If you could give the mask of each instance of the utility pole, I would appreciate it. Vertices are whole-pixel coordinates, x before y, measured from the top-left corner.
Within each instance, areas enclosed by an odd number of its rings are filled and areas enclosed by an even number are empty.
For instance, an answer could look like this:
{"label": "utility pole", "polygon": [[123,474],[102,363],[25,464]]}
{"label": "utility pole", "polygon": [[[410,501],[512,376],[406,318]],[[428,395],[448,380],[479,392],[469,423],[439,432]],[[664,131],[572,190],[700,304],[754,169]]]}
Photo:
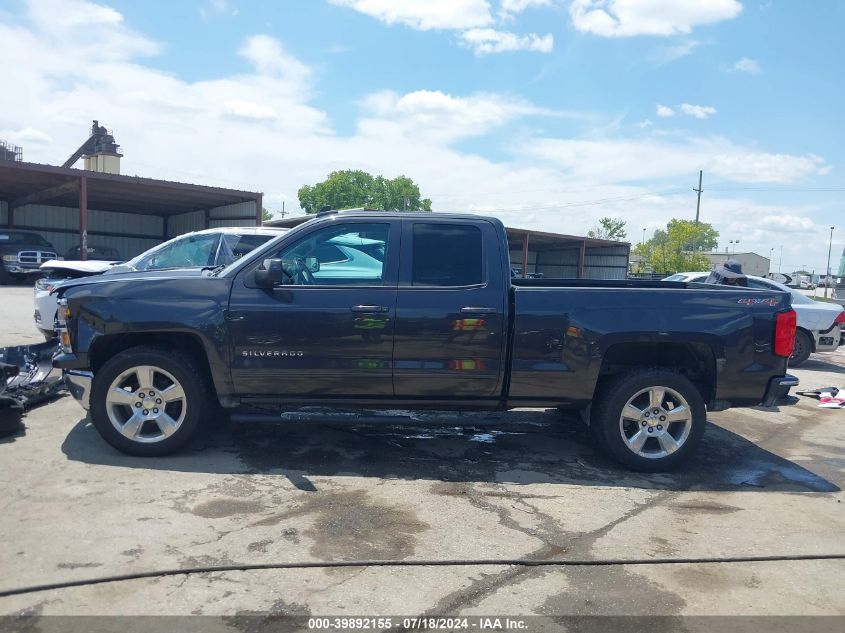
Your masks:
{"label": "utility pole", "polygon": [[284,218],[286,214],[285,207],[285,201],[283,201],[282,206],[281,217]]}
{"label": "utility pole", "polygon": [[697,192],[697,203],[696,210],[695,223],[698,224],[699,222],[700,205],[702,189],[703,170],[700,170],[699,175],[699,184],[697,189],[693,187],[693,191]]}
{"label": "utility pole", "polygon": [[835,227],[831,226],[830,229],[830,233],[829,250],[826,271],[825,285],[824,294],[824,298],[827,299],[828,295],[828,286],[830,282],[830,275],[831,271],[830,267],[830,263],[832,244],[832,238],[833,232]]}
{"label": "utility pole", "polygon": [[641,242],[641,244],[644,244],[646,231],[646,228],[644,228],[642,229],[643,233],[643,236]]}

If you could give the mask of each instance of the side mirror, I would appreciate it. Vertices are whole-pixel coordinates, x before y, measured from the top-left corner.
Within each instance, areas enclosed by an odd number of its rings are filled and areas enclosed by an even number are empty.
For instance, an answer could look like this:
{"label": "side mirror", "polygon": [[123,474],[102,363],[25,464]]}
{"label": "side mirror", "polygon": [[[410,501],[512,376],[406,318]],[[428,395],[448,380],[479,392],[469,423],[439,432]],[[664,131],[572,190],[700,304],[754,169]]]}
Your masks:
{"label": "side mirror", "polygon": [[259,268],[255,270],[254,276],[255,282],[258,286],[265,287],[272,287],[283,282],[285,275],[281,259],[265,259],[263,263]]}
{"label": "side mirror", "polygon": [[310,272],[315,273],[320,271],[320,263],[318,257],[306,257],[305,260],[305,264]]}

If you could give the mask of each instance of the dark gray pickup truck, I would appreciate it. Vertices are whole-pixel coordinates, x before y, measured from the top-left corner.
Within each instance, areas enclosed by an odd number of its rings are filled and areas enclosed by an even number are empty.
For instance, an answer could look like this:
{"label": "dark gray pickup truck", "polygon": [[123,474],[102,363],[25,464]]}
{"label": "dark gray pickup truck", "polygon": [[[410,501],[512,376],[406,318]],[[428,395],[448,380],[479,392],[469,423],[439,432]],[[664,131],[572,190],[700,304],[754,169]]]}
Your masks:
{"label": "dark gray pickup truck", "polygon": [[577,410],[612,457],[634,469],[655,470],[676,466],[691,454],[705,430],[705,411],[772,403],[798,382],[786,372],[796,329],[789,293],[688,283],[590,280],[512,279],[505,230],[499,220],[472,215],[357,212],[320,215],[230,264],[199,276],[168,272],[86,278],[61,285],[62,351],[54,360],[103,437],[118,450],[137,455],[163,455],[181,448],[221,405],[245,419],[275,415],[255,412],[309,405],[465,410],[552,407]]}
{"label": "dark gray pickup truck", "polygon": [[51,244],[37,233],[12,229],[0,229],[0,286],[10,283],[13,279],[28,276],[38,276],[41,264],[57,258],[57,253]]}

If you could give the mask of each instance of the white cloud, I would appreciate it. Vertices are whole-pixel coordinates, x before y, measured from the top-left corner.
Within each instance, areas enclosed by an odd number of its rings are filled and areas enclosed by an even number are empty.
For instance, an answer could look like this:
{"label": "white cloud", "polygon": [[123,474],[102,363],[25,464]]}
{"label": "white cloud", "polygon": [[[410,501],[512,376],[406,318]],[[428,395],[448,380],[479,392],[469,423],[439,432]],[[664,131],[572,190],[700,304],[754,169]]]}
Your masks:
{"label": "white cloud", "polygon": [[198,8],[200,16],[203,20],[207,20],[213,16],[219,16],[234,17],[238,15],[239,11],[230,0],[207,0]]}
{"label": "white cloud", "polygon": [[463,44],[472,49],[477,56],[494,53],[509,52],[522,50],[549,53],[553,50],[553,35],[547,34],[542,36],[534,33],[519,35],[509,32],[486,28],[482,29],[473,29],[462,32],[460,38]]}
{"label": "white cloud", "polygon": [[505,20],[512,19],[514,15],[522,12],[529,8],[536,7],[548,6],[551,4],[551,0],[501,0],[499,15]]}
{"label": "white cloud", "polygon": [[693,104],[684,103],[679,107],[683,113],[698,119],[706,119],[708,118],[717,112],[715,108],[708,106],[693,105]]}
{"label": "white cloud", "polygon": [[761,70],[760,64],[755,60],[747,57],[743,57],[733,64],[730,68],[733,71],[742,72],[752,74],[759,74]]}
{"label": "white cloud", "polygon": [[674,110],[670,107],[660,104],[656,104],[656,112],[657,116],[662,117],[671,117],[675,115]]}
{"label": "white cloud", "polygon": [[248,38],[245,43],[238,52],[243,57],[252,63],[258,73],[277,76],[285,80],[301,84],[306,82],[311,72],[307,66],[285,51],[279,41],[269,35],[255,35]]}
{"label": "white cloud", "polygon": [[797,232],[805,233],[814,231],[817,227],[815,223],[808,217],[784,214],[782,215],[765,215],[759,219],[759,224],[768,229],[780,232],[785,230],[792,233]]}
{"label": "white cloud", "polygon": [[225,111],[236,117],[259,120],[265,119],[272,119],[276,117],[276,113],[273,108],[265,104],[260,104],[253,101],[238,99],[233,99],[223,103]]}
{"label": "white cloud", "polygon": [[410,140],[445,143],[464,138],[482,135],[515,119],[531,115],[556,115],[557,113],[540,108],[524,100],[504,95],[480,93],[466,97],[458,97],[439,91],[422,90],[402,95],[387,90],[369,95],[361,104],[366,116],[359,124],[361,134],[374,137],[404,137]]}
{"label": "white cloud", "polygon": [[41,130],[30,127],[25,127],[17,130],[8,129],[6,130],[0,130],[0,139],[6,140],[18,145],[35,144],[46,144],[52,141],[51,135]]}
{"label": "white cloud", "polygon": [[350,8],[375,18],[389,25],[402,24],[418,30],[441,29],[467,29],[487,26],[493,21],[488,0],[329,0],[333,4]]}
{"label": "white cloud", "polygon": [[742,6],[738,0],[573,0],[570,6],[570,14],[574,27],[581,31],[608,37],[647,35],[665,36],[689,33],[696,27],[734,18],[741,12]]}
{"label": "white cloud", "polygon": [[701,44],[698,40],[689,40],[677,45],[665,47],[660,49],[650,56],[657,67],[665,65],[692,54]]}
{"label": "white cloud", "polygon": [[605,182],[609,174],[613,174],[618,182],[636,182],[673,179],[695,173],[700,169],[727,181],[749,183],[792,183],[812,176],[828,173],[830,169],[822,158],[811,154],[800,156],[752,151],[719,138],[694,138],[686,140],[620,139],[616,140],[550,139],[535,139],[521,148],[526,156],[553,163],[563,168],[569,177],[586,182]]}

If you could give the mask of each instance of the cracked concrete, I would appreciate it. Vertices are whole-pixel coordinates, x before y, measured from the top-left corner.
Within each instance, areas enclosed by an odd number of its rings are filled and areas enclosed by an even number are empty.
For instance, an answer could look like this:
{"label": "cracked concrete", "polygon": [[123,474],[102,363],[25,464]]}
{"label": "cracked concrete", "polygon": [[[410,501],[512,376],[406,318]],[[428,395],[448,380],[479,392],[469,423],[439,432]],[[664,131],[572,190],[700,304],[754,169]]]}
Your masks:
{"label": "cracked concrete", "polygon": [[[148,570],[222,564],[374,559],[653,558],[844,552],[843,488],[845,481],[845,419],[842,412],[818,410],[809,400],[775,411],[741,409],[713,414],[700,453],[676,473],[638,474],[624,471],[597,452],[582,427],[549,411],[526,410],[504,414],[419,414],[407,425],[352,422],[329,416],[307,423],[239,425],[223,421],[181,454],[161,459],[128,458],[102,442],[74,401],[67,397],[29,412],[23,433],[0,441],[0,531],[0,589]],[[226,630],[245,630],[254,614],[438,615],[477,614],[598,615],[823,614],[845,616],[845,561],[808,562],[570,568],[491,565],[454,567],[375,567],[215,572],[103,584],[0,598],[0,614],[223,614]],[[796,372],[806,387],[845,383],[844,349],[833,357],[817,356]],[[19,307],[18,319],[29,319],[29,289],[3,289],[3,294],[27,294],[2,305]],[[684,624],[669,618],[658,625],[672,630]],[[17,335],[21,323],[0,336]]]}

